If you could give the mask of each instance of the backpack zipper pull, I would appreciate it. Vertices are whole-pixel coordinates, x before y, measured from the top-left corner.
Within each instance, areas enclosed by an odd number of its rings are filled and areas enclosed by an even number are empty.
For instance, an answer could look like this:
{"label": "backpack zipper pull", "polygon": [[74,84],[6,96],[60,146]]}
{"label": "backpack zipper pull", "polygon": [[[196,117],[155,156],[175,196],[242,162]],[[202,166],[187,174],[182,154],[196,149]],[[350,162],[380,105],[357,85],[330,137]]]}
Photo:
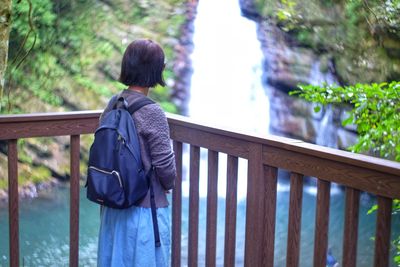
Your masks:
{"label": "backpack zipper pull", "polygon": [[121,148],[121,147],[124,142],[124,140],[121,135],[118,135],[117,142],[118,140],[118,150],[121,156],[122,153]]}

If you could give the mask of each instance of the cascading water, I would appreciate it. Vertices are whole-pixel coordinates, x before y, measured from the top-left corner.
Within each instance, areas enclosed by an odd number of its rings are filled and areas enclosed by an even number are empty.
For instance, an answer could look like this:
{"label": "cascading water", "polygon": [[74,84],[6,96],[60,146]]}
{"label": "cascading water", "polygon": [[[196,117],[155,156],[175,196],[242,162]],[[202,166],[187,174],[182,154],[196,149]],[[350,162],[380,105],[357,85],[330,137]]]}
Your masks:
{"label": "cascading water", "polygon": [[[188,107],[189,116],[198,121],[221,127],[225,127],[234,131],[244,131],[250,133],[267,134],[269,130],[269,100],[263,89],[261,78],[262,74],[262,55],[256,33],[256,24],[242,17],[238,2],[221,0],[200,0],[197,9],[194,37],[194,48],[192,59],[193,72],[190,91],[190,99]],[[218,205],[218,221],[217,240],[224,240],[224,200],[226,193],[226,155],[220,153],[219,162],[218,195],[220,199]],[[247,162],[239,158],[238,181],[238,212],[237,229],[245,229],[245,201],[247,190],[246,176],[247,170]],[[200,224],[205,225],[205,210],[207,190],[207,162],[206,151],[202,150],[200,168]],[[237,248],[239,257],[235,260],[237,264],[243,264],[243,257],[242,253],[244,245],[244,231],[240,230],[237,234]],[[205,239],[199,238],[199,263],[204,264]],[[217,266],[223,265],[223,244],[217,241]],[[186,166],[186,176],[183,180],[183,197],[189,197],[189,184]],[[205,236],[205,227],[200,227],[199,232],[200,236]],[[188,153],[184,153],[184,162],[189,166]],[[186,262],[186,247],[182,252],[183,262]],[[187,227],[187,220],[183,216],[183,228]],[[183,231],[183,238],[186,239],[188,233]]]}
{"label": "cascading water", "polygon": [[256,24],[240,16],[240,7],[235,1],[209,0],[203,0],[199,2],[195,25],[194,42],[195,46],[192,56],[193,73],[190,92],[189,117],[221,126],[226,126],[232,129],[249,131],[264,134],[268,133],[269,121],[269,102],[261,83],[261,71],[262,55],[256,33]]}
{"label": "cascading water", "polygon": [[[334,148],[338,148],[337,138],[337,134],[338,130],[333,120],[333,108],[330,104],[323,108],[323,114],[322,118],[319,122],[318,130],[316,134],[316,144],[328,147]],[[322,73],[320,70],[320,61],[315,61],[312,66],[309,79],[313,85],[321,85],[326,84],[330,85],[334,84],[338,84],[337,80],[330,72]]]}
{"label": "cascading water", "polygon": [[316,144],[324,146],[333,148],[337,148],[338,147],[337,140],[337,128],[334,123],[333,118],[333,110],[331,105],[329,105],[324,108],[324,114],[321,120],[320,120],[317,134],[316,139]]}
{"label": "cascading water", "polygon": [[[250,133],[267,134],[269,129],[269,100],[263,89],[261,78],[262,74],[262,55],[256,33],[256,25],[242,16],[238,2],[232,1],[223,1],[201,0],[198,5],[195,23],[194,43],[195,47],[191,58],[194,71],[192,77],[188,110],[189,116],[196,120],[221,127],[225,127],[237,131],[245,131]],[[206,181],[207,169],[204,152],[201,167],[200,196],[205,197],[207,193]],[[244,199],[246,194],[246,188],[245,180],[239,179],[238,199]],[[219,172],[220,178],[225,176],[226,157],[221,155]],[[244,177],[247,171],[245,161],[239,160],[239,176]],[[220,179],[219,187],[219,196],[225,196],[226,183],[224,179]],[[188,196],[188,181],[184,181],[183,194]],[[222,13],[228,15],[221,18]]]}

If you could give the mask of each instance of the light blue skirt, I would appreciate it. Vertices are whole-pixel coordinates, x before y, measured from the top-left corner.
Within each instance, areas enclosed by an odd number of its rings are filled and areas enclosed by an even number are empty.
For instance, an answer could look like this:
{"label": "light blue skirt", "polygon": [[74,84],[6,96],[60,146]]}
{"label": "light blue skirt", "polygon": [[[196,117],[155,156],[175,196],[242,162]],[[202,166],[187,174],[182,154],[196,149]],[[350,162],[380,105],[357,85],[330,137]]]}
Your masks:
{"label": "light blue skirt", "polygon": [[160,247],[155,247],[153,224],[151,212],[151,208],[146,208],[133,206],[127,209],[115,209],[104,207],[101,213],[101,223],[99,237],[97,266],[102,267],[153,267],[162,267],[169,266],[170,260],[170,211],[168,207],[157,209],[157,215],[161,245]]}

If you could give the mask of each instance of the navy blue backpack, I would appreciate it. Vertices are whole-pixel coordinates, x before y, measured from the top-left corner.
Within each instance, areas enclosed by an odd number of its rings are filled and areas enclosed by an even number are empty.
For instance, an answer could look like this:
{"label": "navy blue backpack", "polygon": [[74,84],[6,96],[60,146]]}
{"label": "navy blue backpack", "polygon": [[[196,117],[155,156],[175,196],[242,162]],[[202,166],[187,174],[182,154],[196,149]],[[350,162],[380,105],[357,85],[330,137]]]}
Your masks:
{"label": "navy blue backpack", "polygon": [[116,96],[110,101],[115,102],[112,110],[107,113],[96,130],[94,136],[94,141],[90,149],[87,177],[87,198],[92,201],[105,206],[118,209],[123,209],[139,203],[146,195],[150,187],[151,197],[151,205],[153,222],[156,238],[156,245],[160,246],[153,189],[151,184],[150,177],[151,173],[145,173],[142,163],[140,150],[140,146],[134,121],[132,115],[135,111],[148,104],[155,103],[151,99],[144,97],[128,107],[124,98],[120,97],[115,101]]}

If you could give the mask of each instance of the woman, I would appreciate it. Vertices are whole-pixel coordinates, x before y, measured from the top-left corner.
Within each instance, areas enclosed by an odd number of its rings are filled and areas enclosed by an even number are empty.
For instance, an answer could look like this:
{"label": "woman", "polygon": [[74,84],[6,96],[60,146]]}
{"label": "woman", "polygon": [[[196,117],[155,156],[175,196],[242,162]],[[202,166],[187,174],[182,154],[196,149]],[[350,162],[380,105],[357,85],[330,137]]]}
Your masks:
{"label": "woman", "polygon": [[[173,188],[176,174],[174,155],[170,145],[169,129],[165,114],[158,104],[154,103],[142,107],[132,114],[135,123],[139,139],[143,164],[146,172],[151,171],[151,182],[153,187],[159,233],[161,245],[156,247],[150,201],[151,197],[150,190],[145,197],[138,205],[125,209],[114,209],[106,207],[102,208],[98,252],[98,266],[141,266],[169,266],[170,240],[168,200],[167,202],[166,193]],[[164,69],[164,52],[158,44],[150,40],[136,40],[128,46],[122,59],[120,81],[128,87],[119,94],[131,105],[140,99],[147,97],[150,88],[158,84],[165,86],[162,74]],[[103,112],[102,116],[112,109],[115,103],[114,97]]]}

